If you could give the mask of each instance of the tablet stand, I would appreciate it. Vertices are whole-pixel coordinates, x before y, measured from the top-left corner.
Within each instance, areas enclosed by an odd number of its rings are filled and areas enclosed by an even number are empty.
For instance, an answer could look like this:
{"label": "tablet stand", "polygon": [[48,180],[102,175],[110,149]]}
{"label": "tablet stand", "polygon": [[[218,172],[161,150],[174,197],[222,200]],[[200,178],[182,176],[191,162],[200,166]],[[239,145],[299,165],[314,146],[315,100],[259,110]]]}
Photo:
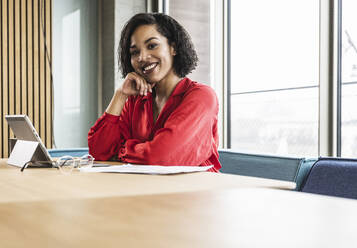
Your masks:
{"label": "tablet stand", "polygon": [[17,140],[14,146],[7,162],[8,164],[13,165],[19,167],[23,167],[26,163],[30,161],[34,162],[39,161],[43,161],[47,160],[45,155],[44,155],[42,150],[40,149],[39,142],[21,140]]}
{"label": "tablet stand", "polygon": [[10,138],[7,140],[9,140],[8,144],[9,148],[9,153],[11,153],[16,143],[17,139],[15,138]]}

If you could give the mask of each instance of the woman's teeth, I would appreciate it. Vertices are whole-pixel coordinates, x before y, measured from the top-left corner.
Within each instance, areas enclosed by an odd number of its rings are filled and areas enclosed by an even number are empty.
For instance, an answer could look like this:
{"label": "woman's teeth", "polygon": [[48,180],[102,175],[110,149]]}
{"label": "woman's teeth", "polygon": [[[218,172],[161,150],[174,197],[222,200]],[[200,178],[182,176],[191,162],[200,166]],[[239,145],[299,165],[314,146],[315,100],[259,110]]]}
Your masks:
{"label": "woman's teeth", "polygon": [[144,67],[144,72],[154,68],[156,65],[156,63],[152,64],[146,67]]}
{"label": "woman's teeth", "polygon": [[156,65],[154,64],[151,65],[146,67],[145,70],[148,70],[154,67]]}

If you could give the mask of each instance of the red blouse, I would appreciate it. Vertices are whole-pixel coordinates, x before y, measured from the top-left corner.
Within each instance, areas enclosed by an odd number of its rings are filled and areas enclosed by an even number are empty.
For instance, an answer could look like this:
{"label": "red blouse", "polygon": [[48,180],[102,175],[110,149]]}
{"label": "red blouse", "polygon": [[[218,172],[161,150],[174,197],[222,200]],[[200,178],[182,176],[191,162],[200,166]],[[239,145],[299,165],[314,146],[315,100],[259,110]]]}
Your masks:
{"label": "red blouse", "polygon": [[214,91],[208,86],[184,78],[179,82],[169,98],[154,124],[153,119],[153,102],[151,92],[146,96],[130,96],[127,100],[120,116],[116,116],[106,113],[102,115],[88,133],[88,144],[90,154],[97,160],[109,160],[116,156],[122,162],[141,164],[162,165],[183,165],[200,166],[215,165],[210,171],[218,172],[221,167],[218,157],[218,130],[217,126],[218,106],[218,100]]}

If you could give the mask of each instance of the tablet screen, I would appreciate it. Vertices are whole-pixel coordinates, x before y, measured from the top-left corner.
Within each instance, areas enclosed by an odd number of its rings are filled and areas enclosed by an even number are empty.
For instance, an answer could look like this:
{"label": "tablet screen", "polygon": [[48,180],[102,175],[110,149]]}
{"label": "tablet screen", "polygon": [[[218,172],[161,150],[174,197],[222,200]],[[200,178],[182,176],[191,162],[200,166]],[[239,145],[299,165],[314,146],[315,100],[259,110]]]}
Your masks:
{"label": "tablet screen", "polygon": [[35,141],[39,142],[40,147],[43,153],[44,154],[38,154],[41,158],[41,160],[51,160],[51,158],[47,150],[39,136],[36,130],[33,126],[28,116],[24,115],[6,115],[5,118],[8,123],[14,134],[18,140]]}

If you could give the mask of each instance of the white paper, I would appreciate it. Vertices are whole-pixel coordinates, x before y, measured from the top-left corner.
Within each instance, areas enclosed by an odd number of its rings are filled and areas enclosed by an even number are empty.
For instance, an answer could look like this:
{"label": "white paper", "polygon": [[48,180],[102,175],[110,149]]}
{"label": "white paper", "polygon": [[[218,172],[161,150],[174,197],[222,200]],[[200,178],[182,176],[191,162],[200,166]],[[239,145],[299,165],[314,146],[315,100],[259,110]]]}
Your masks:
{"label": "white paper", "polygon": [[36,150],[39,143],[39,142],[28,141],[22,140],[17,140],[17,141],[13,149],[7,162],[8,164],[18,166],[18,167],[22,167],[23,165],[31,160]]}
{"label": "white paper", "polygon": [[79,168],[81,172],[97,172],[120,173],[125,173],[148,174],[173,174],[184,173],[195,172],[206,171],[214,166],[213,165],[207,166],[170,166],[148,165],[138,165],[126,164],[124,165],[113,166],[105,167]]}

